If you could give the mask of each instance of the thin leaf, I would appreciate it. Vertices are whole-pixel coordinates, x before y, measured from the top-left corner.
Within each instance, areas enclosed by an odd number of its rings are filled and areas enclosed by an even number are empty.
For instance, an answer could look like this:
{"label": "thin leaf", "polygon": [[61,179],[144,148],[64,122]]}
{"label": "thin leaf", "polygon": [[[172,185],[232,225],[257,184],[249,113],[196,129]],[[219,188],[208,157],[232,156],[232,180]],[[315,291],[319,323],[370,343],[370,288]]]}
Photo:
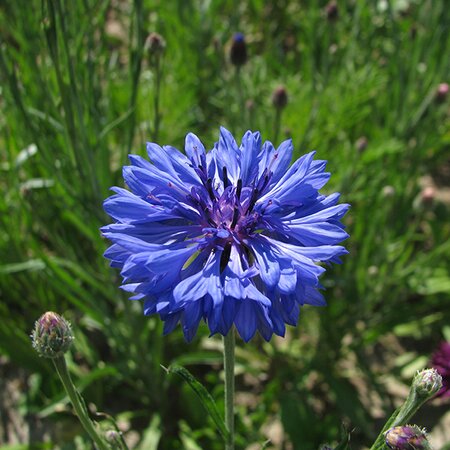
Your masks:
{"label": "thin leaf", "polygon": [[172,366],[165,370],[169,373],[175,373],[185,380],[193,390],[196,393],[204,407],[213,420],[219,432],[222,436],[225,442],[226,442],[229,433],[225,425],[225,423],[221,415],[213,398],[202,384],[186,369],[180,366]]}
{"label": "thin leaf", "polygon": [[45,262],[40,259],[32,259],[27,261],[17,263],[5,264],[0,266],[0,274],[9,274],[21,272],[26,271],[33,271],[42,270],[46,268]]}

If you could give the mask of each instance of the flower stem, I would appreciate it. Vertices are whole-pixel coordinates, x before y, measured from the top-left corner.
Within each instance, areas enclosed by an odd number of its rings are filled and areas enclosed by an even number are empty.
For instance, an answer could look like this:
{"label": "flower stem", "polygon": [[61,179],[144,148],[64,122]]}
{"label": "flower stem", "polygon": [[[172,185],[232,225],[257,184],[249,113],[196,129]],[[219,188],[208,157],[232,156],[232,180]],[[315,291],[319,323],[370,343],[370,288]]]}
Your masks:
{"label": "flower stem", "polygon": [[274,133],[273,142],[276,143],[278,139],[278,136],[280,132],[281,122],[282,108],[276,108],[275,118],[274,125]]}
{"label": "flower stem", "polygon": [[155,59],[154,89],[153,110],[154,117],[153,126],[153,138],[154,142],[158,142],[160,123],[161,116],[160,113],[160,96],[161,74],[161,55],[157,55]]}
{"label": "flower stem", "polygon": [[376,440],[370,449],[371,450],[381,450],[387,447],[385,443],[385,437],[384,433],[389,429],[397,426],[404,425],[408,422],[426,401],[428,397],[422,397],[418,395],[415,389],[411,389],[407,399],[401,407],[397,410],[394,413],[382,429]]}
{"label": "flower stem", "polygon": [[81,423],[84,428],[96,445],[99,450],[109,450],[109,447],[98,434],[94,424],[89,417],[85,404],[79,393],[74,385],[67,368],[66,362],[64,356],[61,356],[53,359],[54,364],[57,372]]}
{"label": "flower stem", "polygon": [[235,350],[235,336],[234,331],[232,328],[225,337],[224,335],[224,361],[225,383],[225,423],[229,433],[228,439],[226,443],[225,450],[234,450],[234,395],[235,387],[234,372]]}

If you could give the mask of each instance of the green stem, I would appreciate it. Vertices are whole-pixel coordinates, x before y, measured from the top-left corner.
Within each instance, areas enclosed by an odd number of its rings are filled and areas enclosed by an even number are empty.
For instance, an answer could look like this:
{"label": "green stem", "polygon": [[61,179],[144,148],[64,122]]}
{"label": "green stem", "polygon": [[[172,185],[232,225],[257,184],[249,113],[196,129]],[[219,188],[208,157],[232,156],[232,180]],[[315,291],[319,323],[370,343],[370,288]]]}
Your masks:
{"label": "green stem", "polygon": [[84,428],[96,445],[99,450],[109,450],[108,446],[97,433],[95,426],[91,419],[89,418],[87,410],[81,397],[73,383],[69,374],[64,356],[60,356],[60,357],[53,359],[54,364],[57,372],[68,395],[70,400],[81,423]]}
{"label": "green stem", "polygon": [[276,145],[280,131],[281,123],[282,108],[277,107],[276,110],[274,125],[274,134],[273,141],[274,145]]}
{"label": "green stem", "polygon": [[225,383],[225,424],[229,432],[228,439],[226,443],[225,450],[234,450],[234,395],[235,387],[234,372],[235,350],[235,338],[234,329],[231,329],[224,338],[224,361]]}
{"label": "green stem", "polygon": [[156,142],[158,141],[160,124],[160,110],[159,106],[160,102],[160,95],[161,73],[161,60],[160,62],[161,55],[157,54],[155,58],[155,66],[154,89],[154,102],[153,106],[154,112],[153,137],[153,141]]}
{"label": "green stem", "polygon": [[[236,116],[237,120],[235,133],[237,132],[242,125],[243,116],[241,115],[245,114],[245,105],[244,96],[241,77],[241,66],[236,66],[235,75],[236,90],[237,94],[238,113]],[[245,125],[246,128],[246,124]]]}
{"label": "green stem", "polygon": [[397,410],[393,414],[383,428],[372,446],[369,450],[381,450],[387,448],[384,434],[387,430],[397,426],[404,425],[408,422],[426,401],[429,397],[419,396],[416,390],[412,388],[404,404]]}

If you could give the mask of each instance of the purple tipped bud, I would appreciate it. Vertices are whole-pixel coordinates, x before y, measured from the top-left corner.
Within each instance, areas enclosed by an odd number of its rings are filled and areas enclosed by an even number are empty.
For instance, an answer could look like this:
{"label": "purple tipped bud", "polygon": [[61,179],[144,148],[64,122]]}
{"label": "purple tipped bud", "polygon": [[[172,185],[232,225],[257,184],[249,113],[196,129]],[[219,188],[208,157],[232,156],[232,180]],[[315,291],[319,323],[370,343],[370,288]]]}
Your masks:
{"label": "purple tipped bud", "polygon": [[331,0],[326,6],[325,8],[325,12],[328,19],[328,20],[333,21],[337,19],[339,15],[339,12],[337,3],[335,0]]}
{"label": "purple tipped bud", "polygon": [[284,86],[278,86],[274,91],[272,95],[272,102],[273,106],[277,109],[282,109],[287,105],[288,101],[288,97],[287,92]]}
{"label": "purple tipped bud", "polygon": [[236,33],[233,37],[231,46],[230,51],[230,60],[232,64],[236,66],[240,66],[244,65],[247,61],[247,48],[244,35],[241,33]]}
{"label": "purple tipped bud", "polygon": [[425,369],[421,371],[417,372],[413,380],[412,388],[413,388],[419,396],[429,398],[435,395],[442,387],[442,377],[436,369],[432,368],[433,369]]}
{"label": "purple tipped bud", "polygon": [[115,430],[107,430],[105,434],[106,441],[111,444],[112,444],[112,448],[122,449],[122,438],[120,432],[119,432]]}
{"label": "purple tipped bud", "polygon": [[53,312],[46,312],[35,322],[35,326],[31,336],[34,349],[38,352],[40,356],[51,358],[55,358],[63,355],[70,347],[74,339],[70,324],[70,323],[61,316]]}
{"label": "purple tipped bud", "polygon": [[440,83],[436,91],[436,100],[440,102],[444,102],[447,97],[449,90],[449,84],[445,83]]}
{"label": "purple tipped bud", "polygon": [[158,56],[162,54],[163,53],[166,46],[166,43],[163,37],[159,34],[155,32],[151,32],[148,36],[145,43],[145,49],[149,52],[150,56]]}
{"label": "purple tipped bud", "polygon": [[407,425],[405,426],[399,426],[392,428],[385,433],[385,442],[388,447],[393,450],[432,450],[426,436],[426,432],[415,425]]}
{"label": "purple tipped bud", "polygon": [[363,136],[362,136],[358,138],[355,144],[356,148],[359,152],[363,152],[367,147],[368,143],[368,141],[367,137]]}
{"label": "purple tipped bud", "polygon": [[426,186],[421,192],[420,196],[421,198],[421,202],[425,205],[429,205],[433,203],[436,197],[436,189],[432,186]]}

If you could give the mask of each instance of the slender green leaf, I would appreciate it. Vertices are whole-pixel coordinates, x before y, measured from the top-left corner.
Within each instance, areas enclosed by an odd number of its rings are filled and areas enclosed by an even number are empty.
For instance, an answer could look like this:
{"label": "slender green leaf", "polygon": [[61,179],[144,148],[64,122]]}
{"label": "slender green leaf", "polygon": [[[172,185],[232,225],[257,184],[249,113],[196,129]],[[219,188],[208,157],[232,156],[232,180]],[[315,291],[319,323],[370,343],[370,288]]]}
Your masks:
{"label": "slender green leaf", "polygon": [[200,400],[205,409],[212,419],[216,426],[218,431],[226,442],[228,432],[224,420],[218,409],[214,400],[206,389],[188,370],[180,366],[171,366],[167,369],[167,372],[176,374],[186,381],[196,394]]}

